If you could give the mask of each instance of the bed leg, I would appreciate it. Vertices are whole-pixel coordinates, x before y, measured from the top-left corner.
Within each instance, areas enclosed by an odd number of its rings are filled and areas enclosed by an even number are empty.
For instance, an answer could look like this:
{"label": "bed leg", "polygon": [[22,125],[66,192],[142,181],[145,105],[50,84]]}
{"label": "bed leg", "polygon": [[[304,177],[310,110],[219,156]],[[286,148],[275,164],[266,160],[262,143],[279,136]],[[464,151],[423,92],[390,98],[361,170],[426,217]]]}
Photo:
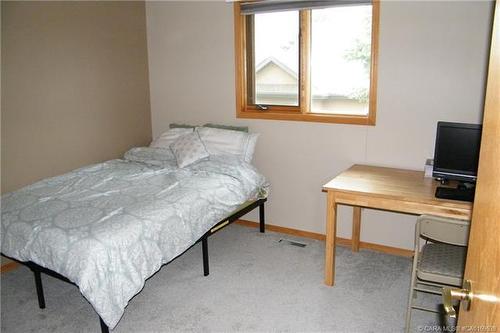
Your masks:
{"label": "bed leg", "polygon": [[204,237],[203,239],[202,237],[202,246],[203,264],[204,276],[208,276],[209,274],[209,266],[208,247],[208,237]]}
{"label": "bed leg", "polygon": [[265,216],[264,203],[261,203],[259,206],[259,216],[260,228],[260,232],[263,233],[265,232]]}
{"label": "bed leg", "polygon": [[41,277],[41,272],[35,269],[32,269],[32,270],[34,274],[35,284],[37,293],[39,308],[43,309],[46,307],[45,302],[43,289]]}
{"label": "bed leg", "polygon": [[109,333],[109,329],[107,325],[105,323],[99,315],[100,324],[101,328],[101,333]]}

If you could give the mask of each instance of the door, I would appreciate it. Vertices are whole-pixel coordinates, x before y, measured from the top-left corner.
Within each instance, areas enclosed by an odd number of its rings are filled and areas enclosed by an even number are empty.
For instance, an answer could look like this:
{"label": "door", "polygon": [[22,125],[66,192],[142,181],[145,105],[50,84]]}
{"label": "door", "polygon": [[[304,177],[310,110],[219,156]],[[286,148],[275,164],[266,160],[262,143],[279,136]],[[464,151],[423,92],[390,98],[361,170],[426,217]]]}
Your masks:
{"label": "door", "polygon": [[460,331],[477,332],[500,332],[500,1],[496,0],[495,9],[488,77],[486,92],[481,149],[476,192],[473,210],[465,275],[465,279],[471,280],[472,300],[469,312],[462,301],[458,324]]}

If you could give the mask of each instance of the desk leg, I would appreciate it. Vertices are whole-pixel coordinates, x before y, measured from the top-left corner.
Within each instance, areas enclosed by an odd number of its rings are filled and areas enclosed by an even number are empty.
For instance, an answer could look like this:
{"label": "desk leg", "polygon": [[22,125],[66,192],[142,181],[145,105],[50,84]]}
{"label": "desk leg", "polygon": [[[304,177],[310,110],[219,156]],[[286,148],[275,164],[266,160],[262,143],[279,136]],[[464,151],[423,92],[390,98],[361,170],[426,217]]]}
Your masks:
{"label": "desk leg", "polygon": [[360,237],[361,219],[361,207],[357,206],[354,206],[353,209],[352,233],[352,241],[351,248],[353,252],[358,252],[359,250]]}
{"label": "desk leg", "polygon": [[329,286],[334,286],[335,270],[335,254],[336,232],[336,204],[335,200],[334,193],[328,190],[327,197],[327,209],[326,232],[326,242],[325,259],[325,284]]}

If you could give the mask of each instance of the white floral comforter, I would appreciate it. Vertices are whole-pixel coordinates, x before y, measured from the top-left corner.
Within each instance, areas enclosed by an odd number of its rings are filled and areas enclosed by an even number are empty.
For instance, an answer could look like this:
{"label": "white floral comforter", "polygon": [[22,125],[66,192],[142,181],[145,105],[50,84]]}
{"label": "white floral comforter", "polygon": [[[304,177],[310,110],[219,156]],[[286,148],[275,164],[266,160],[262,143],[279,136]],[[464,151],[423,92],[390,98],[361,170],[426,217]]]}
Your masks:
{"label": "white floral comforter", "polygon": [[216,156],[183,169],[178,169],[170,150],[155,148],[134,148],[125,154],[125,158],[85,167],[60,176],[44,180],[3,196],[1,200],[1,250],[3,254],[21,261],[31,261],[57,272],[76,283],[82,293],[109,327],[114,328],[120,319],[129,300],[142,289],[146,279],[158,271],[160,267],[186,250],[216,223],[246,201],[266,194],[268,184],[252,165],[233,158]]}

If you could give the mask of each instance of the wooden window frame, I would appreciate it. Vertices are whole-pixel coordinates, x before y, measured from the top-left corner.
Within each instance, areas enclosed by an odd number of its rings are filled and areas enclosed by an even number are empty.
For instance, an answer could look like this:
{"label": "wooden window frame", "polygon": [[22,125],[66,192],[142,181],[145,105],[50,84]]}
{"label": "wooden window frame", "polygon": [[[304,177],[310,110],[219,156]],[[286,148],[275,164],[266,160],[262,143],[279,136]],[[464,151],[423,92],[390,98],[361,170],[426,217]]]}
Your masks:
{"label": "wooden window frame", "polygon": [[256,106],[247,104],[247,81],[248,65],[247,61],[246,20],[245,16],[240,14],[240,3],[234,3],[234,10],[236,85],[236,118],[285,120],[366,125],[375,125],[376,121],[377,93],[377,74],[379,27],[379,0],[373,0],[372,5],[371,61],[370,70],[370,89],[367,115],[351,115],[316,113],[310,112],[310,48],[311,10],[300,10],[299,60],[299,106],[282,106],[276,105],[268,106],[268,110],[261,110]]}

